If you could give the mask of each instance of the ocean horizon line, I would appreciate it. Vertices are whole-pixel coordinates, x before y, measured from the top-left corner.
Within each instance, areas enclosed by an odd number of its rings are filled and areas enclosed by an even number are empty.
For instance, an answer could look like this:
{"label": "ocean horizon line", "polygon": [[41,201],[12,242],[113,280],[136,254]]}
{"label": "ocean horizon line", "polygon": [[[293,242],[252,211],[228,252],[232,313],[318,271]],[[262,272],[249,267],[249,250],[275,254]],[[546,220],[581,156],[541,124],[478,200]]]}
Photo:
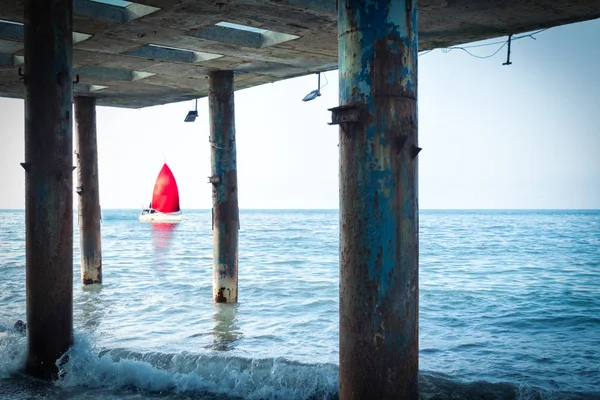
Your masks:
{"label": "ocean horizon line", "polygon": [[[445,212],[450,211],[516,211],[600,211],[600,208],[420,208],[419,211],[432,211],[437,212],[441,211]],[[240,208],[239,211],[339,211],[339,208]],[[122,207],[116,208],[102,208],[102,211],[137,211],[141,210],[140,208]],[[182,208],[182,212],[211,211],[211,208],[190,208],[186,209]],[[25,208],[0,208],[0,212],[13,211],[25,211]],[[77,212],[78,208],[74,208],[72,212]]]}

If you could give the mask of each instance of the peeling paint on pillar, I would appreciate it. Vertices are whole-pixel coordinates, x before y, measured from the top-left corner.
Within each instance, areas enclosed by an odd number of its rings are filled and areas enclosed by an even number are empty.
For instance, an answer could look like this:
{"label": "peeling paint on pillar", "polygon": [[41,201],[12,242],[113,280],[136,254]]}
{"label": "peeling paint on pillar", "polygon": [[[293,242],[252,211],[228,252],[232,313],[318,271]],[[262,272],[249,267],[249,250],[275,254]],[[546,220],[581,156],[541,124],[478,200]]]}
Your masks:
{"label": "peeling paint on pillar", "polygon": [[333,112],[352,109],[361,111],[357,120],[333,115],[340,124],[340,397],[344,400],[373,398],[384,399],[418,399],[418,238],[417,161],[412,150],[417,144],[417,0],[374,0],[370,1],[338,0],[339,66],[340,107]]}
{"label": "peeling paint on pillar", "polygon": [[25,80],[26,88],[25,111],[25,146],[26,272],[26,297],[28,350],[26,368],[29,373],[37,377],[50,378],[56,377],[58,371],[55,362],[69,347],[72,342],[73,256],[73,202],[72,93],[72,0],[35,1],[26,0],[24,8]]}
{"label": "peeling paint on pillar", "polygon": [[238,245],[239,211],[238,204],[236,155],[233,71],[216,71],[209,74],[210,143],[211,147],[211,173],[213,208],[213,296],[215,302],[222,303],[238,302]]}
{"label": "peeling paint on pillar", "polygon": [[98,160],[97,147],[96,110],[96,100],[92,97],[75,97],[75,115],[77,131],[77,149],[76,153],[78,182],[76,191],[78,195],[78,217],[80,233],[81,265],[81,278],[84,285],[102,283],[101,227],[101,216],[99,198]]}

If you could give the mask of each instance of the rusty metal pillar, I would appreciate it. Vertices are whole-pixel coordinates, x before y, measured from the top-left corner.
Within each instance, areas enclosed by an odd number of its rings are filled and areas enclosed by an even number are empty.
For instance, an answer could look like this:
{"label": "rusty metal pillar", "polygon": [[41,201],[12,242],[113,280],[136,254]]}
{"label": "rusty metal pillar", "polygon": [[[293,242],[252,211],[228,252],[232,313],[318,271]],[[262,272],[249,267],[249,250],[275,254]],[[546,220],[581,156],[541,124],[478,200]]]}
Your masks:
{"label": "rusty metal pillar", "polygon": [[417,30],[417,0],[338,0],[339,70],[339,88],[340,106],[332,109],[332,122],[340,126],[340,399],[418,399],[418,233],[417,168],[417,74],[418,39]]}
{"label": "rusty metal pillar", "polygon": [[78,202],[78,216],[80,235],[81,263],[81,276],[83,285],[102,283],[101,228],[101,217],[99,199],[98,162],[96,127],[96,99],[92,97],[75,97],[75,112],[77,139],[77,148],[76,153],[78,182],[77,186]]}
{"label": "rusty metal pillar", "polygon": [[211,162],[211,177],[213,206],[212,211],[213,239],[213,298],[216,303],[235,303],[238,299],[238,240],[239,218],[237,183],[234,100],[234,83],[232,71],[216,71],[209,74],[209,95]]}
{"label": "rusty metal pillar", "polygon": [[25,161],[22,165],[26,172],[25,186],[26,220],[26,297],[28,353],[26,364],[27,371],[34,376],[45,378],[55,377],[57,373],[56,361],[69,347],[72,342],[73,290],[73,200],[72,97],[72,0],[35,1],[26,0],[24,6],[24,26],[25,64],[24,81],[26,89],[25,108]]}

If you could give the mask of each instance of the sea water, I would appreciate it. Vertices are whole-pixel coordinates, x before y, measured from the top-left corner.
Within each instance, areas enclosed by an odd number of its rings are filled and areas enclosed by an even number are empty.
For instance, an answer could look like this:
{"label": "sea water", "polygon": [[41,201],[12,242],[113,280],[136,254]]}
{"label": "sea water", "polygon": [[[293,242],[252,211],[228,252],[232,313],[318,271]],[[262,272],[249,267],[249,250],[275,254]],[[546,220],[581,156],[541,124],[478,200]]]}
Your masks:
{"label": "sea water", "polygon": [[[25,230],[24,211],[0,211],[0,399],[7,399],[328,399],[338,397],[338,342],[339,228],[337,211],[241,211],[239,249],[239,304],[218,306],[212,302],[212,239],[210,211],[184,211],[184,221],[176,226],[139,223],[136,210],[104,210],[102,224],[103,284],[84,287],[80,284],[80,255],[76,213],[74,217],[74,319],[75,341],[58,382],[48,383],[29,378],[22,374],[27,339],[12,328],[17,319],[25,320]],[[420,212],[420,391],[422,399],[600,399],[600,211],[426,211]]]}

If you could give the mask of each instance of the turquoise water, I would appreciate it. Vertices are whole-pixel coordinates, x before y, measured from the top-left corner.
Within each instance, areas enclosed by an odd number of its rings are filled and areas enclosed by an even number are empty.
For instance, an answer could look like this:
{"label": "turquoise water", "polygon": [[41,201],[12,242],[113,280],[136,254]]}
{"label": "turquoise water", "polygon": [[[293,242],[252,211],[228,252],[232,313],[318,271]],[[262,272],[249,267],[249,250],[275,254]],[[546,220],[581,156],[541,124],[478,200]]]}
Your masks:
{"label": "turquoise water", "polygon": [[[104,285],[83,288],[79,282],[79,236],[75,231],[74,270],[74,321],[77,341],[70,352],[63,380],[50,384],[33,380],[20,375],[25,349],[25,338],[11,329],[17,319],[25,320],[24,211],[0,211],[0,398],[5,399],[202,399],[221,398],[280,399],[336,398],[338,380],[338,211],[242,211],[239,250],[239,305],[213,305],[211,298],[212,260],[211,211],[185,211],[183,223],[169,227],[138,223],[136,210],[104,210],[102,232]],[[600,399],[600,211],[420,211],[420,385],[422,398],[484,399]]]}

